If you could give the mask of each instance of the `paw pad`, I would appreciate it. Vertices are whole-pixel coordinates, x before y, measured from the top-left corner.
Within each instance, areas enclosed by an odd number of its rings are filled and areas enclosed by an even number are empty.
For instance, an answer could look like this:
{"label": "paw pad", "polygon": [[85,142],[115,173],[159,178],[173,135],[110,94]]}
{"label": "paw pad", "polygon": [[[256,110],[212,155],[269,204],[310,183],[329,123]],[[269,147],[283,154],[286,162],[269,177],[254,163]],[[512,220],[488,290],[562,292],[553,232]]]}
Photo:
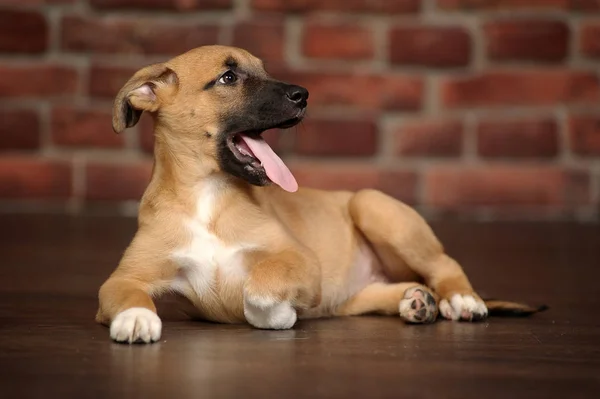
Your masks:
{"label": "paw pad", "polygon": [[431,323],[436,320],[438,311],[435,299],[426,287],[415,287],[409,289],[405,292],[404,299],[401,300],[399,306],[399,310],[401,318],[410,323]]}

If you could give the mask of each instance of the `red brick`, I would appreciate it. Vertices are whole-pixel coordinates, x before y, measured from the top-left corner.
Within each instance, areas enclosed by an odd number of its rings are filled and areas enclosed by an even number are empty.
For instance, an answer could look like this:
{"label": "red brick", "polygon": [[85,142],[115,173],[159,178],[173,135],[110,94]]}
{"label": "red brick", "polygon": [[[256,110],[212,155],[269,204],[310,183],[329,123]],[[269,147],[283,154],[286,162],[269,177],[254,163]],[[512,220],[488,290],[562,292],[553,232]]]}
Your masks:
{"label": "red brick", "polygon": [[152,168],[152,162],[148,161],[134,163],[112,163],[108,164],[100,163],[91,163],[86,166],[85,198],[91,200],[108,200],[112,201],[125,200],[140,200],[150,180]]}
{"label": "red brick", "polygon": [[0,6],[11,6],[15,5],[20,6],[27,6],[31,7],[36,6],[47,4],[53,5],[54,4],[64,4],[73,3],[78,0],[25,0],[27,1],[21,0],[0,0]]}
{"label": "red brick", "polygon": [[160,23],[141,18],[119,19],[109,18],[96,19],[68,16],[62,19],[61,46],[63,50],[79,52],[143,54],[162,54],[177,55],[199,46],[213,44],[218,41],[219,27],[211,25],[201,25],[187,26],[180,23]]}
{"label": "red brick", "polygon": [[531,71],[499,72],[492,71],[473,76],[463,77],[450,77],[442,79],[441,86],[442,103],[447,107],[460,107],[513,105],[552,105],[564,103],[596,103],[600,97],[600,90],[598,77],[595,73],[584,71],[550,70]]}
{"label": "red brick", "polygon": [[36,157],[8,156],[3,156],[0,160],[0,198],[39,199],[64,199],[69,197],[72,193],[71,174],[71,165],[66,162],[41,159]]}
{"label": "red brick", "polygon": [[345,190],[356,191],[368,188],[378,189],[407,203],[414,204],[416,200],[417,175],[412,171],[404,170],[387,170],[368,165],[352,164],[323,164],[315,163],[305,164],[301,163],[289,165],[300,186],[328,190]]}
{"label": "red brick", "polygon": [[84,109],[68,106],[59,106],[52,109],[51,122],[52,143],[62,146],[80,147],[123,148],[123,137],[114,133],[112,129],[112,124],[111,112],[107,110],[102,110]]}
{"label": "red brick", "polygon": [[266,19],[262,19],[245,21],[240,22],[234,27],[233,38],[233,45],[245,49],[257,57],[261,58],[265,63],[272,63],[277,64],[283,61],[285,37],[285,33],[283,21],[279,19]]}
{"label": "red brick", "polygon": [[426,204],[445,209],[461,209],[481,206],[488,207],[543,207],[566,208],[576,205],[589,203],[590,197],[590,180],[588,174],[577,171],[570,171],[548,166],[527,166],[495,166],[466,168],[442,166],[432,168],[425,173],[425,182]]}
{"label": "red brick", "polygon": [[39,147],[40,143],[40,123],[38,113],[32,110],[23,110],[0,110],[0,150],[13,149],[35,149]]}
{"label": "red brick", "polygon": [[45,51],[47,47],[48,37],[48,25],[44,16],[40,13],[36,11],[18,10],[6,10],[0,10],[0,52],[27,53],[37,53]]}
{"label": "red brick", "polygon": [[183,12],[193,10],[218,10],[231,8],[233,4],[233,0],[89,0],[92,6],[99,9],[133,9],[137,8],[145,10],[147,9],[158,10],[173,10]]}
{"label": "red brick", "polygon": [[478,150],[479,154],[485,157],[552,157],[558,155],[558,127],[556,121],[550,118],[535,119],[510,120],[499,120],[485,121],[479,124],[477,129],[478,141]]}
{"label": "red brick", "polygon": [[600,22],[595,24],[588,24],[584,25],[581,29],[580,44],[580,49],[583,54],[588,57],[600,58]]}
{"label": "red brick", "polygon": [[144,65],[140,65],[139,68],[133,67],[125,67],[111,66],[96,64],[92,64],[90,71],[90,75],[88,92],[91,96],[95,97],[111,99],[115,97],[118,92],[128,80],[132,77],[135,72]]}
{"label": "red brick", "polygon": [[326,24],[317,22],[307,23],[304,27],[304,34],[302,40],[302,48],[305,55],[309,57],[325,59],[369,59],[373,57],[374,53],[374,42],[373,33],[370,29],[354,24],[342,23],[344,24]]}
{"label": "red brick", "polygon": [[504,61],[511,60],[562,61],[567,56],[569,44],[569,28],[564,22],[560,21],[521,19],[501,20],[488,22],[484,26],[484,33],[487,44],[487,56],[493,60]]}
{"label": "red brick", "polygon": [[347,118],[343,120],[317,120],[311,119],[306,121],[298,127],[295,137],[295,152],[302,155],[325,156],[370,156],[375,154],[377,150],[377,128],[376,123],[372,120],[351,120]]}
{"label": "red brick", "polygon": [[443,9],[460,9],[464,10],[491,9],[536,9],[540,8],[555,9],[570,9],[576,11],[591,11],[600,9],[600,2],[597,0],[492,0],[438,0],[439,7]]}
{"label": "red brick", "polygon": [[569,127],[570,145],[573,152],[579,155],[590,156],[600,156],[600,114],[579,114],[575,115],[571,115],[569,119]]}
{"label": "red brick", "polygon": [[309,103],[311,107],[326,105],[354,106],[377,111],[382,109],[391,110],[417,110],[421,108],[424,87],[422,78],[412,76],[392,75],[376,75],[360,73],[298,72],[291,72],[273,73],[273,76],[290,83],[302,85],[308,89],[310,93]]}
{"label": "red brick", "polygon": [[462,153],[463,132],[464,128],[462,122],[455,120],[424,120],[404,123],[394,132],[395,142],[395,153],[399,156],[458,156]]}
{"label": "red brick", "polygon": [[565,0],[569,3],[569,8],[574,11],[600,11],[600,1],[596,0]]}
{"label": "red brick", "polygon": [[252,0],[251,4],[255,9],[263,11],[296,12],[330,11],[353,12],[367,12],[401,14],[402,13],[417,13],[420,9],[421,0]]}
{"label": "red brick", "polygon": [[76,90],[78,82],[78,75],[75,69],[66,66],[39,64],[26,64],[18,65],[12,64],[10,65],[0,65],[0,98],[13,97],[42,97],[58,95],[73,94]]}
{"label": "red brick", "polygon": [[419,65],[435,67],[451,67],[464,66],[469,63],[471,52],[471,40],[468,31],[462,27],[446,26],[419,26],[415,27],[403,26],[391,29],[389,36],[389,59],[394,64],[400,64]]}

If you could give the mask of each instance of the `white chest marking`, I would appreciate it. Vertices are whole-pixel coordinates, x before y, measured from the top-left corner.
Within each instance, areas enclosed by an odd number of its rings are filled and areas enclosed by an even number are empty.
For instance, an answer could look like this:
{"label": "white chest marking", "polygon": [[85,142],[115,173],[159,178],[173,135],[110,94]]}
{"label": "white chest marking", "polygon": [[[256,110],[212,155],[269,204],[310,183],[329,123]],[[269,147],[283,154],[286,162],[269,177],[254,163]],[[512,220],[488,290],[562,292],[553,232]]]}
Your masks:
{"label": "white chest marking", "polygon": [[217,269],[225,284],[229,279],[238,281],[244,278],[246,274],[242,256],[243,251],[253,247],[245,244],[226,245],[216,236],[208,230],[208,226],[214,216],[213,211],[221,189],[219,181],[207,183],[198,195],[196,216],[184,222],[184,227],[192,237],[191,242],[186,246],[180,248],[173,252],[172,257],[179,265],[179,274],[173,284],[173,290],[186,293],[190,288],[196,295],[200,296],[214,293]]}

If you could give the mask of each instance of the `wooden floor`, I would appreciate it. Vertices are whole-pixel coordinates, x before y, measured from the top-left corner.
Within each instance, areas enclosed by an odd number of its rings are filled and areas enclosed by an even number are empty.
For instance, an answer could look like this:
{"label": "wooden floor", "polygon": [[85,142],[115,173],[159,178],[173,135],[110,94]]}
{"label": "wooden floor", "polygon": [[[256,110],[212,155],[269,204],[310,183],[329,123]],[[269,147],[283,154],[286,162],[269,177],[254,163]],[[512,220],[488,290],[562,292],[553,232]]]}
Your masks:
{"label": "wooden floor", "polygon": [[571,398],[600,398],[600,225],[553,224],[486,224],[438,223],[433,226],[451,254],[461,262],[482,295],[549,304],[550,310],[529,319],[492,319],[476,324],[441,322],[426,326],[406,326],[397,318],[371,317],[302,321],[291,331],[259,331],[244,325],[232,326],[186,321],[180,317],[168,299],[160,306],[165,323],[161,342],[150,346],[127,346],[110,342],[107,329],[94,323],[97,289],[113,268],[135,230],[135,220],[94,217],[76,219],[57,216],[0,216],[0,397],[5,398],[294,398]]}

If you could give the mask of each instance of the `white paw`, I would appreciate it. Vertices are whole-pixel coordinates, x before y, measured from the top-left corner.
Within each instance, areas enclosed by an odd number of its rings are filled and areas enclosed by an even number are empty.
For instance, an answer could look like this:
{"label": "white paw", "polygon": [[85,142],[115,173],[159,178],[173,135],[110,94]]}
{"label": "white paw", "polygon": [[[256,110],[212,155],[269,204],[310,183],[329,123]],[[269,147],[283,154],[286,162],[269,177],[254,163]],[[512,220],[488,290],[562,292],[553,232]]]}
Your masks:
{"label": "white paw", "polygon": [[271,298],[255,297],[249,297],[244,295],[244,314],[248,322],[254,327],[262,329],[275,329],[279,330],[292,328],[296,321],[297,317],[295,310],[288,301],[278,302]]}
{"label": "white paw", "polygon": [[121,312],[115,317],[110,326],[110,335],[112,339],[118,342],[129,342],[127,343],[141,342],[148,343],[158,341],[161,335],[162,324],[160,318],[153,312],[148,309],[140,307],[134,307]]}
{"label": "white paw", "polygon": [[484,302],[469,295],[454,294],[449,301],[446,299],[441,299],[439,306],[440,313],[447,319],[455,320],[477,321],[486,318],[488,314],[488,310]]}

